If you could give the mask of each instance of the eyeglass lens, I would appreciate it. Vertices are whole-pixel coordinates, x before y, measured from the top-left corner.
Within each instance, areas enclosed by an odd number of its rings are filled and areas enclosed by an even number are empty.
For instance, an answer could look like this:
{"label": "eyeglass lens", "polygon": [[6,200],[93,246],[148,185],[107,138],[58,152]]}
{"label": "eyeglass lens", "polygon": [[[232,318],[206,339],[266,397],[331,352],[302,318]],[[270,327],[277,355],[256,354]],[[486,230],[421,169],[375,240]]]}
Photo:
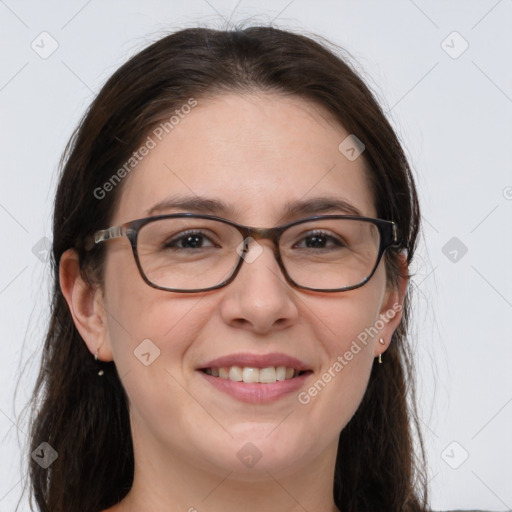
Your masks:
{"label": "eyeglass lens", "polygon": [[[216,220],[196,218],[162,218],[144,225],[138,233],[137,250],[140,266],[147,279],[156,286],[167,288],[188,290],[213,287],[230,278],[244,252],[244,237],[234,226]],[[320,289],[335,289],[357,285],[366,279],[372,272],[379,254],[380,238],[378,227],[370,222],[353,219],[334,219],[324,218],[293,225],[284,231],[280,237],[279,248],[284,267],[291,279],[301,286]]]}

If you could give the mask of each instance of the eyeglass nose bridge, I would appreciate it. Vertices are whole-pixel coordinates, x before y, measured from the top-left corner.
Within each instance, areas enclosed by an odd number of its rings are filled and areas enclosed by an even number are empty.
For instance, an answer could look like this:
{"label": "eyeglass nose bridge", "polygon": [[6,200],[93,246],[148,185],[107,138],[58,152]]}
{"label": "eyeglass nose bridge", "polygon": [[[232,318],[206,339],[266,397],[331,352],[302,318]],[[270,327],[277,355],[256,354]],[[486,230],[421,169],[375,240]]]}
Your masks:
{"label": "eyeglass nose bridge", "polygon": [[273,241],[273,253],[282,268],[282,263],[279,248],[279,240],[282,233],[287,227],[258,228],[252,227],[241,227],[240,231],[244,238],[243,243],[243,253],[246,254],[249,249],[249,245],[252,240],[257,241],[267,239]]}
{"label": "eyeglass nose bridge", "polygon": [[274,257],[277,262],[283,276],[286,281],[293,286],[299,286],[291,278],[282,260],[279,245],[279,241],[282,233],[286,230],[287,226],[267,228],[259,228],[240,226],[238,228],[244,238],[243,241],[243,249],[239,253],[240,259],[229,282],[235,279],[244,262],[249,263],[254,262],[256,258],[252,260],[247,257],[249,251],[249,247],[252,241],[259,242],[257,241],[267,239],[273,241],[273,253]]}
{"label": "eyeglass nose bridge", "polygon": [[242,233],[245,239],[250,237],[257,241],[264,239],[268,239],[272,241],[277,245],[280,237],[285,227],[276,227],[268,228],[246,227],[242,228]]}

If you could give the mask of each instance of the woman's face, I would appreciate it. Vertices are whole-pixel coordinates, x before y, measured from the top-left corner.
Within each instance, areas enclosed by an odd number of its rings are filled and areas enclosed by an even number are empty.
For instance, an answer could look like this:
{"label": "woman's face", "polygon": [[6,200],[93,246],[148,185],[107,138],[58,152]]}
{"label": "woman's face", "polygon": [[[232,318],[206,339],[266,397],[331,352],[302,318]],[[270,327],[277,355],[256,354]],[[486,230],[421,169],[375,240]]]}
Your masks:
{"label": "woman's face", "polygon": [[[136,456],[157,465],[157,460],[173,460],[176,467],[188,465],[208,471],[233,471],[248,479],[270,472],[275,475],[334,464],[339,434],[357,409],[366,388],[374,358],[387,347],[377,342],[382,337],[387,345],[401,315],[395,314],[374,337],[364,335],[385,313],[396,312],[397,292],[387,288],[383,260],[368,284],[348,292],[324,293],[295,289],[286,282],[272,252],[272,241],[260,240],[232,283],[222,288],[208,292],[188,294],[162,291],[148,286],[140,275],[126,237],[107,242],[104,295],[99,297],[105,312],[101,359],[113,359],[128,396]],[[287,207],[296,202],[311,202],[326,197],[344,201],[365,216],[377,216],[364,170],[363,158],[349,159],[337,148],[349,133],[328,118],[320,108],[301,99],[267,94],[227,94],[201,101],[160,141],[155,137],[156,144],[126,179],[112,225],[155,214],[186,212],[213,214],[247,226],[271,227],[312,215],[353,212],[331,209],[285,216]],[[292,384],[288,381],[271,384],[219,383],[202,371],[215,358],[227,358],[244,366],[282,366],[277,354],[299,360],[309,371]],[[151,210],[155,205],[170,198],[210,199],[226,204],[227,211],[199,210],[173,207]],[[240,364],[251,356],[257,356],[251,364]],[[265,392],[264,386],[273,386],[275,394]],[[243,386],[251,390],[247,399]],[[257,359],[270,354],[270,360]]]}

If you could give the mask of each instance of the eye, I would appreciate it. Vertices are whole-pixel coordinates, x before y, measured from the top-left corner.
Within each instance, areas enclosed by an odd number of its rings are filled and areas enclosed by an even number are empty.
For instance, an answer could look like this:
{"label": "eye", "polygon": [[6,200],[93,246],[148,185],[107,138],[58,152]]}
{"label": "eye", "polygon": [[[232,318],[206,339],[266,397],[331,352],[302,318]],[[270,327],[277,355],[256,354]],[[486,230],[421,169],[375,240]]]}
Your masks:
{"label": "eye", "polygon": [[293,248],[320,249],[333,249],[346,247],[342,240],[338,237],[326,232],[322,231],[316,231],[307,234],[302,237],[299,242],[294,244]]}
{"label": "eye", "polygon": [[199,249],[207,247],[217,247],[204,232],[196,230],[189,230],[175,235],[163,244],[163,248],[168,249]]}

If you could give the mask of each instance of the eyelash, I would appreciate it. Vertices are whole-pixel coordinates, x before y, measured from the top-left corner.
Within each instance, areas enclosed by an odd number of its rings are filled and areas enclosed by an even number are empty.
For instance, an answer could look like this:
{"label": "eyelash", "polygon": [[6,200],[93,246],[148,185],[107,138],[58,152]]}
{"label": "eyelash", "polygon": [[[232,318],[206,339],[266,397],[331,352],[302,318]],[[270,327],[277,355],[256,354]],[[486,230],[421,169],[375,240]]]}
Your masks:
{"label": "eyelash", "polygon": [[[204,230],[196,229],[192,230],[188,230],[180,233],[174,236],[163,244],[163,247],[167,249],[175,248],[182,249],[186,249],[183,247],[175,247],[177,244],[191,236],[200,236],[209,241],[213,246],[217,245],[215,243]],[[326,238],[327,243],[330,242],[339,247],[345,245],[342,241],[336,238],[327,232],[325,231],[318,230],[302,234],[299,240],[299,243],[304,241],[309,238],[317,236]],[[299,244],[295,243],[294,247]]]}

